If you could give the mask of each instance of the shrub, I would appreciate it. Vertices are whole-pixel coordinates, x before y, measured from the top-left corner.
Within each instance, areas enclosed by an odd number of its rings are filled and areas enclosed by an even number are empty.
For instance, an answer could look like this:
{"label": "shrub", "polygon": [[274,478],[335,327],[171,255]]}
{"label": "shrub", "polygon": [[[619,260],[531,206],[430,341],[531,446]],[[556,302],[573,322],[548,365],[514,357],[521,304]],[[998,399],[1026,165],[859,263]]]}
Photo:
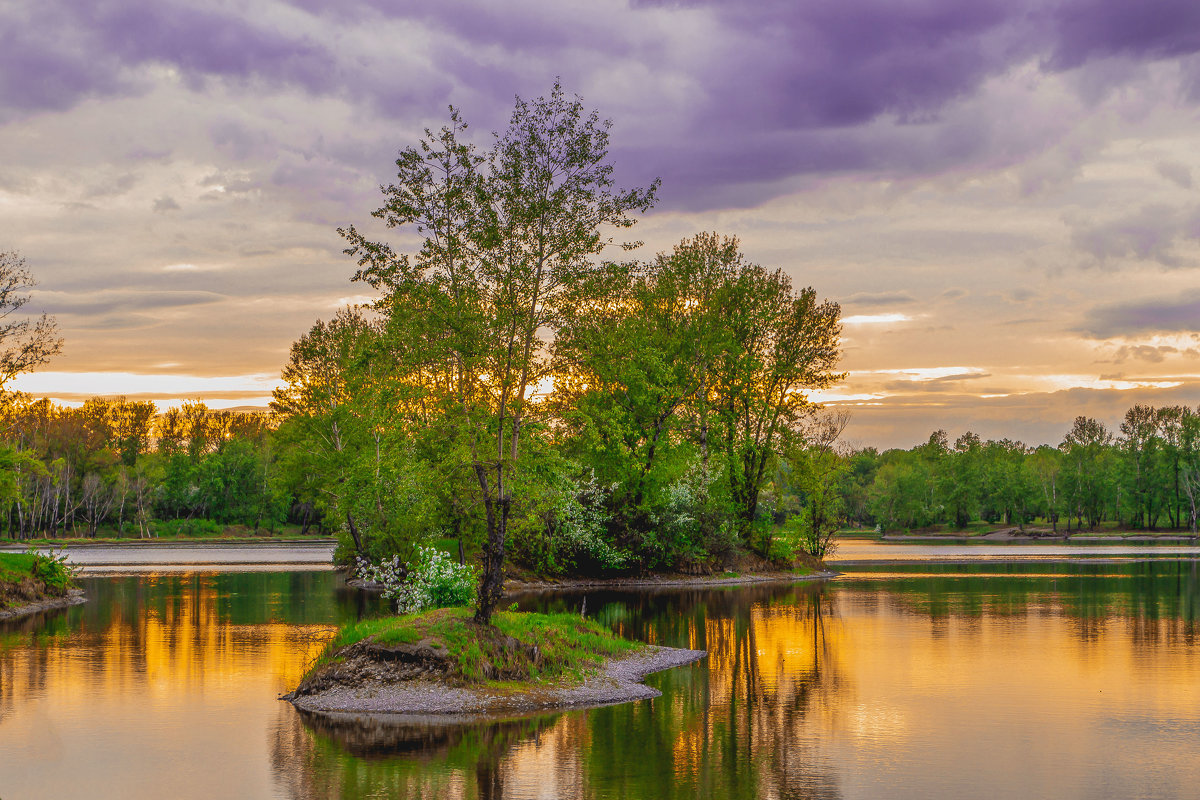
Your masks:
{"label": "shrub", "polygon": [[397,611],[403,614],[414,613],[426,609],[470,605],[475,596],[475,571],[473,567],[459,564],[445,552],[432,547],[419,547],[414,561],[402,566],[398,555],[377,565],[359,556],[357,572],[361,578],[382,584],[384,596],[395,601]]}
{"label": "shrub", "polygon": [[43,583],[52,594],[64,595],[74,584],[74,578],[80,568],[67,564],[67,554],[55,555],[53,551],[47,554],[42,553],[31,547],[28,553],[34,557],[31,573]]}

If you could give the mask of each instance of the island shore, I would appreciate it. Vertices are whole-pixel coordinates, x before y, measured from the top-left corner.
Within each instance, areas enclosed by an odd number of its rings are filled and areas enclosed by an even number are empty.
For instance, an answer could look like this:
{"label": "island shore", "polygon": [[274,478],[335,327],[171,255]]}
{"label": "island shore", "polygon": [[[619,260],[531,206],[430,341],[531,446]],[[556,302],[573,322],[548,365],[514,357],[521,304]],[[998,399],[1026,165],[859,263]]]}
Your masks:
{"label": "island shore", "polygon": [[[541,592],[566,590],[571,591],[591,589],[611,590],[683,587],[703,588],[763,583],[801,582],[834,578],[842,573],[827,568],[803,574],[790,571],[753,572],[733,575],[695,575],[667,574],[622,578],[548,578],[526,579],[507,577],[504,586],[504,596]],[[347,586],[370,591],[382,591],[382,585],[360,579],[352,578],[347,580]]]}
{"label": "island shore", "polygon": [[0,608],[0,622],[16,619],[47,611],[55,610],[85,603],[87,599],[81,589],[70,590],[66,596],[45,598],[14,606]]}
{"label": "island shore", "polygon": [[641,682],[647,675],[694,662],[706,656],[707,651],[681,649],[647,645],[630,654],[609,658],[580,684],[564,685],[531,683],[515,688],[510,684],[486,684],[475,686],[454,686],[437,680],[419,679],[395,681],[370,677],[357,686],[336,686],[298,697],[287,695],[281,697],[301,710],[313,713],[383,713],[401,715],[436,715],[444,719],[514,714],[601,706],[659,697],[661,693]]}

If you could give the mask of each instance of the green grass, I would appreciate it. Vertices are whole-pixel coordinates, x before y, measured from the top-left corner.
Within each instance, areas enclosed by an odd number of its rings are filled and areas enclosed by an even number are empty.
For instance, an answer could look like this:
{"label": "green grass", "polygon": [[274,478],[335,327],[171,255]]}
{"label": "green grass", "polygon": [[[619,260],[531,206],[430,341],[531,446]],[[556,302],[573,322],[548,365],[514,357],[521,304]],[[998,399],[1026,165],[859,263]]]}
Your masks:
{"label": "green grass", "polygon": [[52,596],[62,596],[73,585],[72,572],[55,561],[34,554],[18,553],[0,553],[0,608],[22,604]]}
{"label": "green grass", "polygon": [[35,556],[28,554],[0,553],[0,581],[9,582],[18,582],[26,576],[31,576],[35,562]]}
{"label": "green grass", "polygon": [[[601,663],[605,657],[628,652],[643,646],[638,643],[622,639],[598,624],[571,613],[541,614],[506,611],[494,613],[491,627],[474,625],[470,608],[447,608],[411,615],[365,620],[343,627],[309,669],[309,675],[326,665],[340,661],[342,649],[368,639],[381,645],[425,643],[434,649],[444,651],[449,665],[447,679],[464,683],[578,680]],[[531,648],[536,648],[536,657],[532,656]],[[513,639],[521,646],[512,647]]]}

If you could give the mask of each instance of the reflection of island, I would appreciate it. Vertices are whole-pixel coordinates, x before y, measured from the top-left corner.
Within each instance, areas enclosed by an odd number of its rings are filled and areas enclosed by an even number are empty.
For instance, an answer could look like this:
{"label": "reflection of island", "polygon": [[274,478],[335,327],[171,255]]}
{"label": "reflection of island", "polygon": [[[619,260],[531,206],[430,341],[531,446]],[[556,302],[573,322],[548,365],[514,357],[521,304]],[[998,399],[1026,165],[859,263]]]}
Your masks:
{"label": "reflection of island", "polygon": [[[710,650],[710,660],[656,675],[650,680],[665,696],[651,701],[521,720],[447,728],[367,716],[323,720],[282,710],[272,746],[277,782],[293,798],[370,796],[476,798],[541,796],[546,797],[748,798],[765,796],[831,798],[840,796],[834,768],[816,747],[809,718],[833,715],[834,696],[844,689],[841,666],[846,637],[828,596],[817,586],[775,585],[712,591],[678,590],[652,593],[589,595],[588,606],[598,618],[625,635],[659,644]],[[542,608],[579,608],[581,596],[538,598]]]}
{"label": "reflection of island", "polygon": [[379,790],[398,797],[504,797],[508,772],[501,764],[518,744],[529,739],[535,741],[556,722],[557,716],[538,715],[520,719],[473,725],[382,715],[316,715],[290,709],[281,711],[271,748],[276,781],[294,798],[351,798],[375,795]]}

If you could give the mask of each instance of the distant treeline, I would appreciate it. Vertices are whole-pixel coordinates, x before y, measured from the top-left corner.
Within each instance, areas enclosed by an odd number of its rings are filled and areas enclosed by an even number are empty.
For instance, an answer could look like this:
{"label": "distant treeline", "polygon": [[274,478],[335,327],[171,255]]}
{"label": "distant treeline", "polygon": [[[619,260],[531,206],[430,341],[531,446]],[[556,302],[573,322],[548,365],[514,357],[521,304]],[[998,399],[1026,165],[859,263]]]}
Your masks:
{"label": "distant treeline", "polygon": [[105,525],[118,535],[149,537],[161,532],[200,533],[227,524],[274,528],[293,510],[307,521],[313,518],[313,510],[296,507],[275,471],[269,414],[212,410],[197,402],[159,412],[153,402],[95,398],[78,408],[59,407],[46,399],[31,402],[9,397],[0,419],[0,500],[4,533],[11,538],[93,536]]}
{"label": "distant treeline", "polygon": [[[623,462],[593,423],[571,430],[539,453],[549,485],[521,517],[510,558],[545,571],[659,568],[684,568],[717,558],[740,540],[766,556],[794,548],[821,555],[836,527],[877,527],[886,531],[993,524],[1039,524],[1058,530],[1086,530],[1110,523],[1126,529],[1197,529],[1200,497],[1200,412],[1184,407],[1130,408],[1116,432],[1094,419],[1079,416],[1058,447],[988,439],[967,432],[951,443],[942,430],[911,450],[839,449],[835,441],[847,419],[836,414],[821,414],[765,461],[759,500],[739,538],[736,505],[716,489],[731,485],[713,471],[730,453],[705,453],[706,431],[685,414],[654,442],[655,414],[646,417],[649,436]],[[151,401],[93,398],[77,409],[45,401],[9,403],[2,416],[0,490],[3,534],[13,538],[95,536],[100,531],[125,537],[214,532],[226,524],[273,530],[288,521],[309,530],[341,532],[351,545],[350,524],[355,522],[362,549],[378,557],[435,536],[460,538],[469,550],[478,546],[481,532],[469,518],[469,483],[397,481],[396,470],[416,454],[396,460],[394,433],[368,423],[349,402],[316,417],[290,407],[282,415],[214,410],[195,402],[160,412]],[[324,348],[349,335],[360,347],[383,331],[358,317],[343,316],[329,326],[319,325],[299,346]],[[328,380],[348,377],[335,368],[356,346],[326,363]],[[286,372],[295,387],[315,363]],[[333,386],[305,381],[325,398]]]}
{"label": "distant treeline", "polygon": [[1197,529],[1197,503],[1200,499],[1200,412],[1182,406],[1158,408],[1138,404],[1129,409],[1116,432],[1094,419],[1079,416],[1058,446],[1031,447],[1012,440],[984,441],[969,431],[950,443],[944,431],[935,431],[926,443],[908,450],[864,450],[840,453],[836,470],[835,510],[848,524],[892,530],[944,525],[962,528],[979,521],[1019,526],[1038,521],[1055,529],[1082,530],[1109,523],[1128,529]]}

